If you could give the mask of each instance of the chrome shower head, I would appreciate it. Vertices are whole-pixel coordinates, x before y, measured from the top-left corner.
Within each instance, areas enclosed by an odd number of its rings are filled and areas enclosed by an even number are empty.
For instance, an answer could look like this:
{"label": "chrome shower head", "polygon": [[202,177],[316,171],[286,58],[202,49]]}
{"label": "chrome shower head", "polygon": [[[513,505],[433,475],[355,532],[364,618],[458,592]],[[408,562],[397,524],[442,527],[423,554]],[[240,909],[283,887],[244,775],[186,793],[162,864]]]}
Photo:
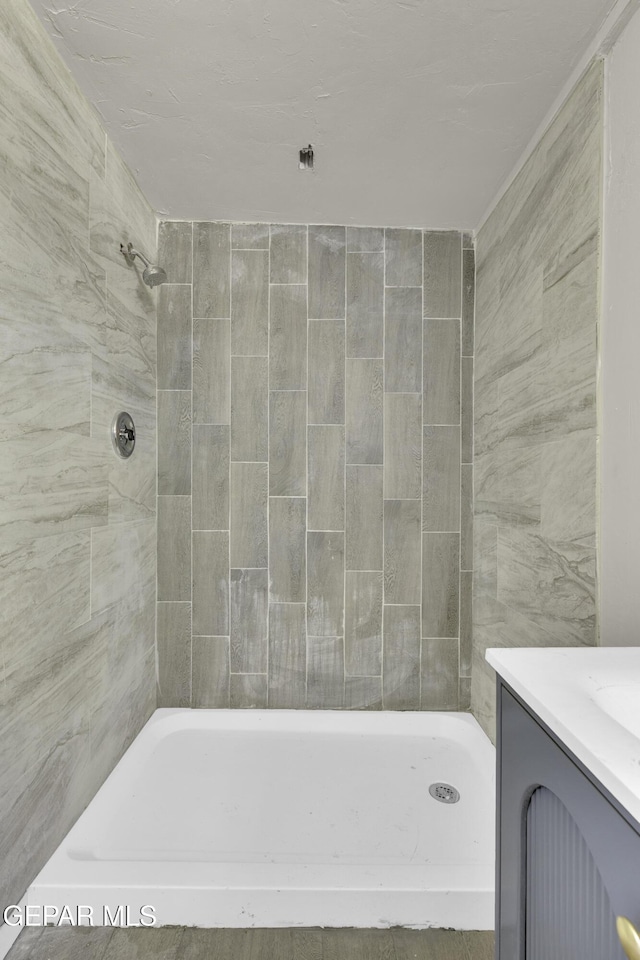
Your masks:
{"label": "chrome shower head", "polygon": [[149,265],[145,267],[142,276],[143,280],[148,286],[152,288],[167,281],[167,276],[164,269],[157,265]]}
{"label": "chrome shower head", "polygon": [[130,241],[126,247],[121,243],[120,248],[121,252],[129,264],[133,264],[136,257],[142,260],[145,265],[142,278],[146,285],[152,288],[167,281],[166,271],[160,266],[151,264],[147,258],[142,254],[134,249]]}

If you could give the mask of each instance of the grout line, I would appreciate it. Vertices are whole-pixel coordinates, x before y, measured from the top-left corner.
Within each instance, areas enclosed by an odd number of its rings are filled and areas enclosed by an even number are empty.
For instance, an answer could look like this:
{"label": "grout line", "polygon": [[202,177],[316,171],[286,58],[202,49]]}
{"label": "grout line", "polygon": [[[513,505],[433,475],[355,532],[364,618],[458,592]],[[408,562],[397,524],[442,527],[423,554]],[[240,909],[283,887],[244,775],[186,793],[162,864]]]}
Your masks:
{"label": "grout line", "polygon": [[425,340],[424,335],[425,325],[424,312],[425,308],[424,297],[424,286],[425,282],[424,271],[425,250],[424,243],[424,231],[421,231],[421,267],[422,273],[421,296],[421,340],[420,359],[421,381],[421,414],[420,435],[421,455],[420,478],[421,509],[420,524],[420,596],[419,631],[420,635],[419,654],[419,708],[424,709],[422,684],[423,670],[423,646],[422,642],[423,626],[423,619],[424,564],[423,548],[424,538],[424,434],[424,358]]}

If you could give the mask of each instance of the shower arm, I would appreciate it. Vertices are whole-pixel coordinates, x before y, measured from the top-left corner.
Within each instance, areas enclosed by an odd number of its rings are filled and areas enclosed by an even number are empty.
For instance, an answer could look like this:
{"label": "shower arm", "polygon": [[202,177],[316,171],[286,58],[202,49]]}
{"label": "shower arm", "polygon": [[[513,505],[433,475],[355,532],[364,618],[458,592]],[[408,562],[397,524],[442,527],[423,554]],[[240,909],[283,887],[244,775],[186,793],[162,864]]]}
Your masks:
{"label": "shower arm", "polygon": [[128,263],[133,264],[136,257],[140,258],[147,268],[151,267],[150,261],[141,253],[133,248],[132,242],[129,242],[126,247],[121,242],[120,249]]}

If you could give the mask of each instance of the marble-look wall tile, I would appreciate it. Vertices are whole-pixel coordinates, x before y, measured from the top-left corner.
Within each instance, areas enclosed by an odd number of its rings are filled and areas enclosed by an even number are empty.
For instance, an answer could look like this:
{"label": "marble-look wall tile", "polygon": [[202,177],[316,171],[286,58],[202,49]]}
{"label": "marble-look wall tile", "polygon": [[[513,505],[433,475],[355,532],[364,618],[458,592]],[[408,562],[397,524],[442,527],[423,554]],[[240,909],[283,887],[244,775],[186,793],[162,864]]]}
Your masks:
{"label": "marble-look wall tile", "polygon": [[193,319],[193,423],[229,424],[231,395],[230,324],[229,319]]}
{"label": "marble-look wall tile", "polygon": [[462,254],[461,235],[454,231],[437,231],[424,233],[424,316],[434,318],[461,318],[461,286]]}
{"label": "marble-look wall tile", "polygon": [[231,260],[231,355],[264,356],[268,355],[269,283],[269,251],[257,250],[233,250]]}
{"label": "marble-look wall tile", "polygon": [[193,424],[192,510],[192,525],[194,530],[229,530],[229,427],[225,425]]}
{"label": "marble-look wall tile", "polygon": [[306,705],[306,608],[304,603],[271,603],[269,609],[269,646],[268,669],[269,707],[277,709],[303,709]]}
{"label": "marble-look wall tile", "polygon": [[345,326],[344,321],[321,320],[308,322],[308,346],[309,368],[308,391],[308,423],[313,424],[345,424]]}
{"label": "marble-look wall tile", "polygon": [[[472,708],[491,736],[494,728],[494,677],[483,661],[486,646],[587,645],[597,644],[596,560],[597,502],[597,427],[596,402],[599,250],[601,226],[603,91],[602,61],[595,61],[585,73],[478,234],[476,248],[475,341],[471,341],[471,290],[466,283],[472,268],[470,252],[464,251],[463,354],[474,357],[463,361],[463,459],[469,456],[471,430],[464,420],[471,365],[475,368],[475,473],[473,649],[470,654],[468,615],[461,595],[460,670],[471,674]],[[463,566],[468,564],[468,537],[463,536]]]}
{"label": "marble-look wall tile", "polygon": [[158,395],[158,430],[163,438],[163,442],[158,451],[158,494],[187,496],[191,495],[191,391],[173,390],[159,390]]}
{"label": "marble-look wall tile", "polygon": [[307,225],[293,224],[287,225],[272,225],[270,229],[270,283],[275,284],[307,284]]}
{"label": "marble-look wall tile", "polygon": [[347,464],[381,464],[383,460],[383,361],[374,359],[346,359],[346,454]]}
{"label": "marble-look wall tile", "polygon": [[269,384],[271,390],[305,390],[307,385],[307,285],[288,283],[272,284],[270,290]]}
{"label": "marble-look wall tile", "polygon": [[269,512],[269,562],[270,600],[290,603],[305,601],[306,595],[306,498],[270,497]]}
{"label": "marble-look wall tile", "polygon": [[344,534],[333,532],[314,532],[307,533],[307,631],[309,636],[318,637],[328,637],[343,636],[344,616]]}
{"label": "marble-look wall tile", "polygon": [[202,222],[193,224],[193,316],[200,319],[211,318],[229,318],[230,311],[230,225],[221,223]]}
{"label": "marble-look wall tile", "polygon": [[191,707],[191,604],[186,602],[160,602],[157,606],[157,652],[158,660],[157,693],[158,707],[169,706]]}
{"label": "marble-look wall tile", "polygon": [[265,673],[267,668],[268,638],[268,569],[234,569],[230,570],[230,668],[232,673]]}
{"label": "marble-look wall tile", "polygon": [[158,261],[167,274],[167,282],[171,284],[192,284],[192,263],[193,223],[186,221],[161,221],[158,227]]}
{"label": "marble-look wall tile", "polygon": [[382,624],[383,578],[380,572],[361,572],[347,571],[345,581],[345,673],[351,676],[369,677],[380,676],[382,671]]}
{"label": "marble-look wall tile", "polygon": [[310,319],[345,319],[345,282],[346,260],[345,228],[340,226],[310,226],[308,234],[308,272],[309,298],[308,315]]}
{"label": "marble-look wall tile", "polygon": [[416,710],[420,708],[420,606],[399,605],[389,606],[385,604],[384,609],[383,701],[383,708],[387,710]]}
{"label": "marble-look wall tile", "polygon": [[388,228],[385,232],[385,282],[387,286],[404,287],[422,287],[422,271],[423,267],[422,242],[422,233],[418,230]]}
{"label": "marble-look wall tile", "polygon": [[[0,603],[3,625],[0,683],[0,761],[3,771],[0,900],[16,904],[155,708],[156,450],[157,301],[160,293],[144,286],[139,265],[127,265],[119,246],[130,241],[155,262],[157,255],[155,215],[56,51],[30,3],[12,0],[1,7],[0,140],[2,144],[0,274],[2,297],[0,345]],[[115,413],[130,409],[139,431],[135,457],[127,463],[116,458],[109,433]],[[163,376],[189,374],[189,365],[179,363],[180,316],[169,349],[164,337],[167,311],[160,309]],[[176,684],[186,693],[182,656],[176,655]],[[166,568],[159,579],[167,586]]]}
{"label": "marble-look wall tile", "polygon": [[349,253],[347,257],[346,278],[346,348],[348,357],[374,358],[383,356],[384,256],[380,253]]}
{"label": "marble-look wall tile", "polygon": [[240,462],[264,462],[268,460],[269,443],[269,423],[268,361],[266,357],[231,357],[231,459]]}
{"label": "marble-look wall tile", "polygon": [[345,521],[345,431],[342,425],[308,425],[308,524],[310,530],[343,530]]}

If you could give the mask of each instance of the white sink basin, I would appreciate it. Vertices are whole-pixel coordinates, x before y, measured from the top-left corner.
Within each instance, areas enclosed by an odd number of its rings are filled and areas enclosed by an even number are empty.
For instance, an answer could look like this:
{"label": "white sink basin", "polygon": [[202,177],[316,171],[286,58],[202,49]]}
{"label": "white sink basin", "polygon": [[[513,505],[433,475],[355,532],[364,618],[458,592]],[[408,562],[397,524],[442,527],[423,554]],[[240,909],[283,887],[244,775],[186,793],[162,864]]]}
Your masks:
{"label": "white sink basin", "polygon": [[504,648],[487,650],[486,659],[509,686],[610,793],[640,823],[640,646],[612,648]]}
{"label": "white sink basin", "polygon": [[591,695],[597,706],[640,740],[640,682],[628,682],[626,683],[608,684],[594,691]]}

